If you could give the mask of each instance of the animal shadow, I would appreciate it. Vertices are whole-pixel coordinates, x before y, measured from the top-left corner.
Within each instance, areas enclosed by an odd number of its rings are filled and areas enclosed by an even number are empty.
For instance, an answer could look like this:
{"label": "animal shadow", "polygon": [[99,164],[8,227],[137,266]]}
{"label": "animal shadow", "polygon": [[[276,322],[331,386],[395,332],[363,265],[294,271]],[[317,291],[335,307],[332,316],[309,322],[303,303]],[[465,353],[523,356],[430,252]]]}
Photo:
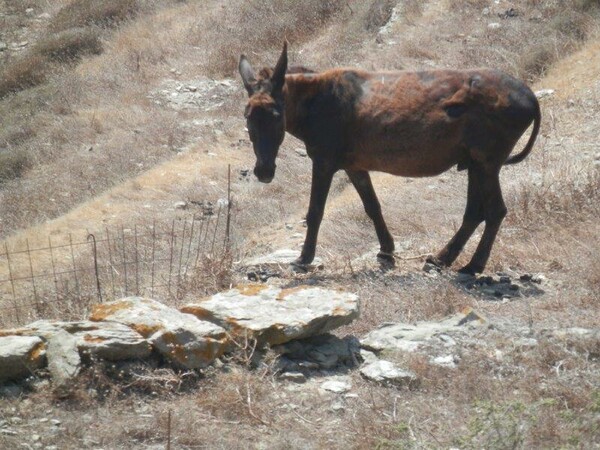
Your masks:
{"label": "animal shadow", "polygon": [[517,298],[525,298],[541,296],[546,292],[541,286],[545,280],[545,276],[526,274],[518,276],[513,276],[500,272],[492,275],[480,275],[476,276],[458,273],[447,274],[451,283],[464,292],[470,295],[479,297],[487,300],[504,301]]}

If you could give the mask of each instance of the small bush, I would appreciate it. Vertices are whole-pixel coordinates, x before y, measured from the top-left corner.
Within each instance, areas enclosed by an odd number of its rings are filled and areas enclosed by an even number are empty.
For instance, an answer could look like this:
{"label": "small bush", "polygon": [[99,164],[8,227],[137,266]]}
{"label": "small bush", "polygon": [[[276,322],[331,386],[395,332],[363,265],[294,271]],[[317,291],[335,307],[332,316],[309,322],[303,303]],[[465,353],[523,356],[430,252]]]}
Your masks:
{"label": "small bush", "polygon": [[600,9],[600,0],[575,0],[574,4],[577,9],[588,12],[590,11],[594,11],[594,9],[597,13]]}
{"label": "small bush", "polygon": [[388,23],[391,18],[393,10],[397,2],[394,0],[376,0],[371,3],[365,18],[365,26],[368,31],[376,31]]}
{"label": "small bush", "polygon": [[4,68],[0,73],[0,99],[5,97],[10,94],[43,83],[47,78],[49,67],[48,60],[42,56],[30,53],[21,58]]}
{"label": "small bush", "polygon": [[[309,0],[302,2],[290,2],[286,0],[274,0],[270,2],[253,0],[249,1],[233,1],[206,22],[202,28],[197,30],[199,46],[205,46],[210,50],[205,63],[206,70],[210,76],[229,75],[236,69],[240,53],[254,53],[276,49],[280,50],[284,38],[295,43],[307,41],[312,37],[314,32],[342,11],[348,10],[347,2],[340,0],[329,0],[325,1]],[[228,15],[231,19],[227,21],[228,25],[224,29],[222,15]]]}
{"label": "small bush", "polygon": [[93,54],[100,54],[102,51],[102,45],[98,36],[98,33],[91,29],[71,29],[53,35],[39,41],[37,45],[32,50],[33,53],[53,61],[66,62],[77,60],[82,56]]}
{"label": "small bush", "polygon": [[90,29],[71,29],[42,39],[26,54],[21,58],[10,64],[0,73],[0,99],[12,93],[27,89],[45,82],[52,68],[52,63],[62,63],[76,61],[85,55],[102,53],[102,46],[97,33]]}
{"label": "small bush", "polygon": [[79,28],[92,25],[107,27],[113,26],[119,22],[126,19],[131,16],[136,12],[138,6],[136,0],[74,0],[61,9],[52,20],[49,26],[50,30],[57,32],[73,28]]}
{"label": "small bush", "polygon": [[533,79],[544,75],[548,69],[556,60],[556,52],[552,40],[545,40],[526,48],[521,56],[519,66],[525,78]]}
{"label": "small bush", "polygon": [[587,37],[589,26],[589,20],[586,15],[572,11],[568,11],[563,14],[558,15],[553,18],[550,23],[551,27],[566,37],[580,41],[584,41]]}
{"label": "small bush", "polygon": [[29,161],[27,155],[23,152],[4,151],[0,151],[0,184],[13,179],[19,178],[22,174],[29,166]]}

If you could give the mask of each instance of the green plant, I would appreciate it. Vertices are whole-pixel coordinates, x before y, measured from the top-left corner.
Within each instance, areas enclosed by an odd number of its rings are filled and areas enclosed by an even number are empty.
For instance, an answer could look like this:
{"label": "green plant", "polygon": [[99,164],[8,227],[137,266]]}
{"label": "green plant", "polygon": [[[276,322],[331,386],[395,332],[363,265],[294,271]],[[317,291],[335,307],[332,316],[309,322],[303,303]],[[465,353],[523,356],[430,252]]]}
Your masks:
{"label": "green plant", "polygon": [[522,448],[526,434],[526,429],[537,420],[530,406],[518,401],[499,403],[491,401],[480,401],[475,404],[475,415],[468,425],[468,434],[457,439],[456,443],[462,448],[475,449],[484,448],[492,450],[498,450]]}

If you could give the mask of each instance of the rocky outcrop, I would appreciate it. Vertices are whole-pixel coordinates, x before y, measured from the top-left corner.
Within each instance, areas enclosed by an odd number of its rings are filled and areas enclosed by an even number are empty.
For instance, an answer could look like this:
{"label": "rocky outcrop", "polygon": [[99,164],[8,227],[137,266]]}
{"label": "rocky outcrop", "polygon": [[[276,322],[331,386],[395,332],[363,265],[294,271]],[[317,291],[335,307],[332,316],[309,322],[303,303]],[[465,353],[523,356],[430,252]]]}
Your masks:
{"label": "rocky outcrop", "polygon": [[88,356],[111,361],[116,361],[130,359],[142,359],[150,356],[151,348],[149,342],[133,329],[121,323],[108,321],[102,322],[80,321],[73,322],[45,321],[41,320],[19,329],[9,330],[12,334],[24,336],[38,336],[47,341],[60,331],[64,331],[74,336],[79,351],[82,357]]}
{"label": "rocky outcrop", "polygon": [[221,327],[212,323],[198,319],[192,315],[180,312],[152,299],[137,297],[131,297],[95,306],[90,317],[91,321],[114,321],[127,325],[136,331],[149,341],[162,355],[177,366],[190,369],[204,368],[210,364],[226,350],[228,343],[228,338],[225,330]]}
{"label": "rocky outcrop", "polygon": [[362,347],[368,350],[376,352],[380,352],[384,350],[399,350],[411,352],[416,350],[427,341],[435,336],[453,332],[460,332],[470,328],[476,327],[486,322],[485,319],[474,311],[469,309],[461,313],[450,317],[441,321],[433,322],[420,322],[416,324],[396,323],[398,324],[385,324],[379,328],[371,332],[361,340]]}
{"label": "rocky outcrop", "polygon": [[203,302],[187,305],[180,310],[192,314],[202,320],[206,320],[227,328],[233,335],[250,337],[257,340],[259,345],[269,344],[274,345],[281,344],[296,339],[322,334],[351,322],[359,316],[359,301],[356,295],[349,293],[317,287],[301,286],[289,289],[284,289],[264,284],[256,284],[241,287],[217,294]]}
{"label": "rocky outcrop", "polygon": [[[186,306],[181,312],[149,298],[131,297],[94,306],[89,320],[68,322],[41,320],[20,328],[0,331],[0,381],[22,378],[47,364],[53,381],[54,392],[60,396],[68,396],[74,380],[84,365],[99,360],[116,361],[148,358],[154,350],[175,367],[190,369],[203,369],[233,346],[232,338],[241,337],[255,338],[261,346],[289,343],[277,349],[281,357],[280,372],[291,373],[294,367],[300,373],[305,370],[328,370],[339,367],[353,367],[358,365],[359,342],[353,337],[341,339],[325,333],[358,318],[358,296],[339,291],[307,286],[285,289],[264,285],[247,285],[215,296],[203,302]],[[310,337],[300,345],[289,341]]]}
{"label": "rocky outcrop", "polygon": [[6,380],[23,378],[29,375],[35,370],[44,366],[46,361],[46,346],[43,340],[38,337],[32,336],[4,336],[0,338],[0,382]]}

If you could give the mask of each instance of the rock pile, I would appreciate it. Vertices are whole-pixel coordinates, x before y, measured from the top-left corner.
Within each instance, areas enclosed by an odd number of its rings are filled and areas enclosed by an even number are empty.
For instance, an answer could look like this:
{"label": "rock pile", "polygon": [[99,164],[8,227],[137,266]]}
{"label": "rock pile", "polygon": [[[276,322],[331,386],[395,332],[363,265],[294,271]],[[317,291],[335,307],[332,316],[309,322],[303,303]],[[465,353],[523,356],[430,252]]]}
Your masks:
{"label": "rock pile", "polygon": [[290,341],[322,334],[354,320],[359,315],[359,303],[356,295],[317,287],[301,286],[289,290],[265,285],[251,284],[218,294],[204,301],[188,305],[178,310],[148,298],[130,297],[108,303],[96,305],[87,321],[73,322],[39,321],[21,328],[0,331],[0,382],[25,378],[46,365],[52,377],[55,390],[61,392],[67,390],[69,383],[79,372],[82,364],[96,359],[113,361],[149,358],[152,353],[160,355],[165,361],[176,367],[186,369],[203,369],[233,347],[234,340],[242,338],[256,340],[259,346],[284,344]]}

